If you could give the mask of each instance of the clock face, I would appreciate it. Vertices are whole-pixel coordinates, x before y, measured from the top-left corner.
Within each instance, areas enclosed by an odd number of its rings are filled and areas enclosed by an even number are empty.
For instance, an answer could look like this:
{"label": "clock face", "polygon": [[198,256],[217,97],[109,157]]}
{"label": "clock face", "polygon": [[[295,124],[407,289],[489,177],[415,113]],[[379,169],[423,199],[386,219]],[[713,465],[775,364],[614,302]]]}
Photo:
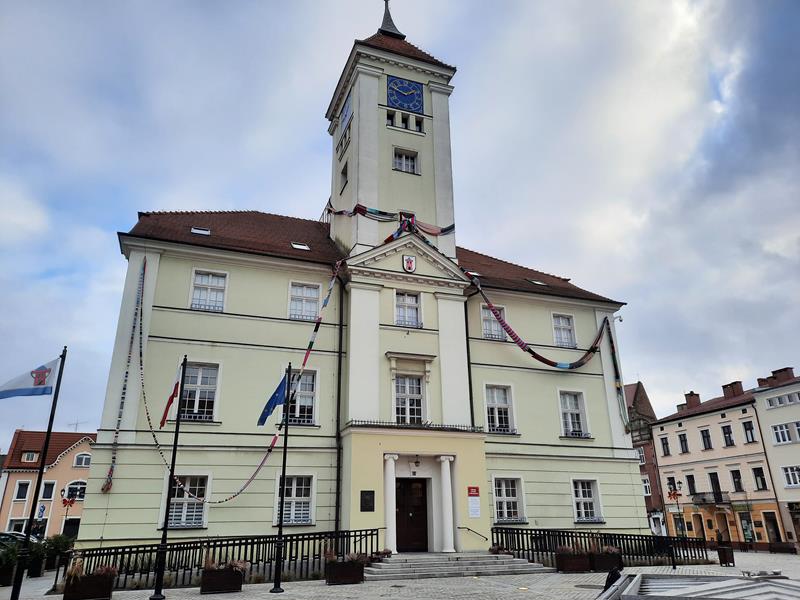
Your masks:
{"label": "clock face", "polygon": [[421,83],[411,81],[391,76],[387,77],[387,104],[391,107],[422,114],[423,112],[423,87]]}

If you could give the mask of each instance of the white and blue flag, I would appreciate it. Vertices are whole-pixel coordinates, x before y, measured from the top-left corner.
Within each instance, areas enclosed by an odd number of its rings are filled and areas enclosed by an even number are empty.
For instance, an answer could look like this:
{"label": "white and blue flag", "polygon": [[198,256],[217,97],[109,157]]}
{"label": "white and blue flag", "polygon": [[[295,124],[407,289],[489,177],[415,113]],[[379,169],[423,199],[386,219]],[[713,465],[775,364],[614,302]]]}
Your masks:
{"label": "white and blue flag", "polygon": [[16,396],[25,396],[52,395],[54,388],[54,383],[57,375],[59,360],[61,359],[57,358],[47,363],[40,366],[12,379],[0,386],[0,399],[3,399]]}

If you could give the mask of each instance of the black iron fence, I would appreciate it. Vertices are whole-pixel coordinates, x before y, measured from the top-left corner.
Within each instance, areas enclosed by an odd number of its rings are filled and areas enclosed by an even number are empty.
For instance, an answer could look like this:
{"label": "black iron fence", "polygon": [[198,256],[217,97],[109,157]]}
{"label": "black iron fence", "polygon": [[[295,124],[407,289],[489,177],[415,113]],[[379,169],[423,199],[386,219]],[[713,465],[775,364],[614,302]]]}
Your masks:
{"label": "black iron fence", "polygon": [[[199,578],[207,557],[218,565],[236,560],[250,562],[249,577],[252,582],[270,581],[274,575],[277,535],[222,538],[209,538],[168,543],[165,577],[165,584],[171,587],[199,585]],[[369,555],[379,550],[379,529],[320,532],[285,535],[283,572],[299,579],[318,577],[324,573],[325,553],[330,548],[340,559],[351,553],[361,553]],[[90,575],[98,566],[113,566],[119,571],[115,581],[115,589],[146,589],[154,585],[158,544],[80,549],[70,553],[68,564],[77,559],[83,560],[83,571]],[[59,583],[65,575],[65,569],[59,568],[56,572],[55,584]]]}
{"label": "black iron fence", "polygon": [[619,549],[626,564],[631,565],[635,563],[651,565],[664,564],[671,561],[673,551],[677,563],[694,563],[708,560],[706,540],[694,538],[567,530],[496,527],[492,529],[492,545],[501,546],[512,552],[516,557],[550,565],[554,564],[555,553],[561,546],[585,552],[601,552],[605,546],[612,546]]}

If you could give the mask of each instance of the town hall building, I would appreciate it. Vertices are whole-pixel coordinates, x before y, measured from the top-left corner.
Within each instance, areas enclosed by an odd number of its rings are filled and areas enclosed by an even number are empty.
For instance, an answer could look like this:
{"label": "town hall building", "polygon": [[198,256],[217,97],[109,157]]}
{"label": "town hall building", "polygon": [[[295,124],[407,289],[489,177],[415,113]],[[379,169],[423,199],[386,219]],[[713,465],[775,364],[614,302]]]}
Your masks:
{"label": "town hall building", "polygon": [[[118,238],[128,266],[102,420],[94,450],[80,533],[81,546],[156,541],[169,489],[175,494],[170,515],[171,538],[271,534],[282,517],[289,533],[381,528],[381,545],[400,552],[486,550],[493,526],[600,530],[649,534],[636,452],[632,448],[610,334],[622,303],[579,288],[568,280],[456,246],[449,106],[455,69],[408,42],[387,11],[378,33],[354,43],[326,112],[331,140],[331,194],[322,219],[314,221],[253,211],[140,213],[136,225]],[[261,429],[256,421],[289,362],[299,368],[318,315],[323,319],[289,414],[290,431],[284,515],[277,513],[281,445],[245,490],[228,502],[214,503],[237,493],[256,469],[283,415],[280,407]],[[571,370],[548,366],[517,347],[471,280],[475,277],[502,317],[533,350],[561,364],[574,362],[586,352],[607,320],[611,324],[588,363]],[[182,413],[176,474],[187,491],[212,502],[200,502],[170,482],[149,427],[169,458],[176,410]],[[185,394],[172,408],[163,430],[157,425],[183,355],[189,356]],[[339,264],[329,303],[323,308],[331,274]],[[139,362],[140,331],[143,366]]]}

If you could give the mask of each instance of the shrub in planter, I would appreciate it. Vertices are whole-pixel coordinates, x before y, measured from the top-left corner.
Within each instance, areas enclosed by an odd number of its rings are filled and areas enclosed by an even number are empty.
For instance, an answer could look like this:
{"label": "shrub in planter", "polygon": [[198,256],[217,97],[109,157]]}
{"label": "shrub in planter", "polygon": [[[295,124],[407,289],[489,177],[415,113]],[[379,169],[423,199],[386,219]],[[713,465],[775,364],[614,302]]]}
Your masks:
{"label": "shrub in planter", "polygon": [[489,553],[495,555],[513,555],[513,553],[504,547],[499,545],[494,545],[489,548]]}
{"label": "shrub in planter", "polygon": [[612,546],[603,546],[600,550],[589,554],[592,571],[610,572],[613,569],[623,570],[623,565],[622,558],[620,549]]}
{"label": "shrub in planter", "polygon": [[45,550],[46,548],[45,569],[54,569],[59,563],[63,555],[69,551],[73,545],[73,539],[62,534],[56,534],[44,540]]}
{"label": "shrub in planter", "polygon": [[111,600],[115,579],[119,572],[115,567],[108,565],[100,565],[90,576],[83,573],[83,559],[79,557],[72,562],[66,574],[63,600]]}
{"label": "shrub in planter", "polygon": [[27,567],[28,578],[42,577],[44,570],[44,565],[46,554],[46,548],[43,542],[31,542],[29,548],[29,557]]}
{"label": "shrub in planter", "polygon": [[13,578],[17,557],[16,546],[7,546],[5,547],[0,547],[0,586],[10,586],[13,582]]}
{"label": "shrub in planter", "polygon": [[203,571],[201,575],[200,590],[200,594],[239,592],[241,591],[245,575],[249,567],[249,562],[233,560],[221,565],[215,565],[207,553]]}
{"label": "shrub in planter", "polygon": [[363,582],[364,578],[364,567],[368,562],[368,557],[364,554],[356,554],[352,553],[347,555],[345,561],[341,562],[334,560],[326,562],[325,571],[325,576],[326,584],[330,585],[349,584],[354,584]]}
{"label": "shrub in planter", "polygon": [[557,571],[566,573],[575,572],[587,572],[591,570],[591,563],[589,555],[580,547],[574,547],[562,546],[556,549],[556,567]]}
{"label": "shrub in planter", "polygon": [[[372,561],[379,562],[386,558],[390,558],[392,555],[392,551],[386,547],[385,549],[373,552],[370,558]],[[335,555],[332,559],[335,560]]]}

